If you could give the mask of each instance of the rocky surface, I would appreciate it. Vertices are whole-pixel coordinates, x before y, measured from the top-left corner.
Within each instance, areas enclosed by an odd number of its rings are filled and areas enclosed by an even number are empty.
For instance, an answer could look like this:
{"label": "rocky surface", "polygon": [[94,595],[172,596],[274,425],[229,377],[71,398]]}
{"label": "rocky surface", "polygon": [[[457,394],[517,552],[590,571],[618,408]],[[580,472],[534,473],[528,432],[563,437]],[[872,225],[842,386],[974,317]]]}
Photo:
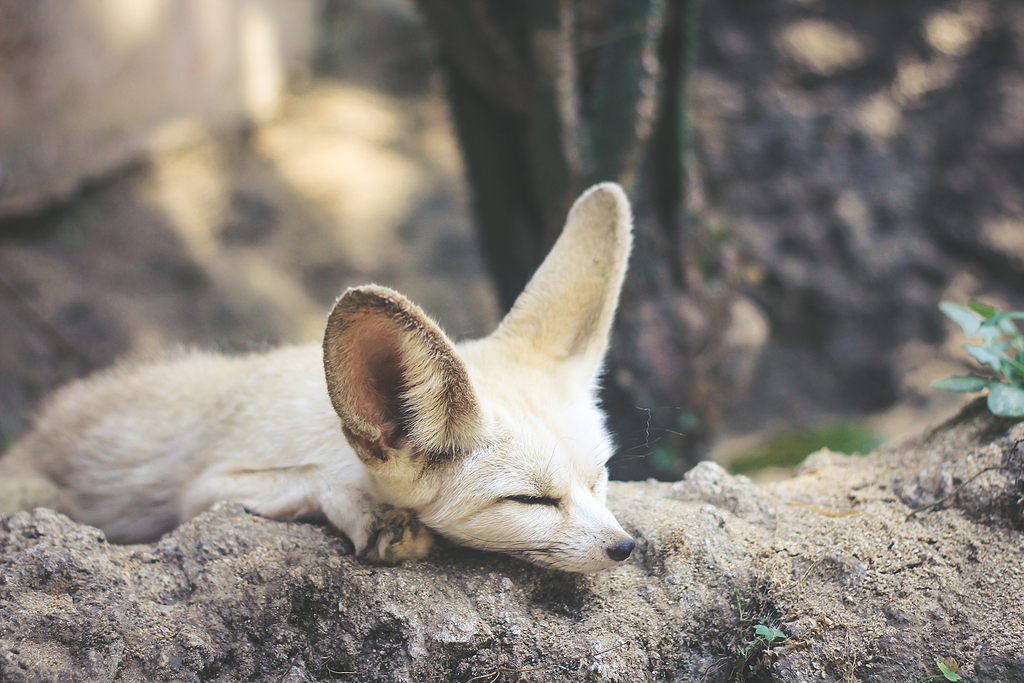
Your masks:
{"label": "rocky surface", "polygon": [[[446,547],[424,562],[395,567],[366,566],[346,554],[345,540],[325,527],[265,520],[225,503],[152,545],[114,546],[101,533],[45,509],[6,517],[0,524],[0,680],[12,683],[54,681],[552,681],[730,681],[752,665],[760,681],[910,681],[938,672],[934,660],[953,657],[967,681],[1024,681],[1024,581],[1022,521],[1024,426],[994,419],[975,402],[957,419],[933,432],[862,458],[820,452],[792,479],[761,488],[705,462],[678,484],[612,482],[611,507],[639,543],[632,559],[619,568],[588,576],[561,574],[490,554]],[[788,638],[758,644],[753,630],[759,623],[780,629]],[[908,518],[910,510],[956,495]],[[750,647],[754,656],[741,663],[736,652]]]}

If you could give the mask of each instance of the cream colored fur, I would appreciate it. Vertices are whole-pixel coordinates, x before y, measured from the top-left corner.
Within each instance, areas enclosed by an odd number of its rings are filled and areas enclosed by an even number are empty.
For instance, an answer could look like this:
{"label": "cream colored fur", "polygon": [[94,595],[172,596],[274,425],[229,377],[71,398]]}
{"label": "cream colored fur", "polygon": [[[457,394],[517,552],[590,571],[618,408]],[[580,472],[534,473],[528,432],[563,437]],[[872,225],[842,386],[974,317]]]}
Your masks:
{"label": "cream colored fur", "polygon": [[32,430],[0,462],[0,513],[46,505],[102,529],[113,542],[149,541],[223,500],[238,501],[254,512],[277,519],[323,517],[346,534],[359,554],[371,560],[395,561],[425,556],[431,546],[430,530],[466,546],[511,554],[542,565],[580,572],[601,570],[626,558],[634,544],[604,505],[607,482],[606,460],[614,450],[596,402],[596,387],[630,247],[630,212],[619,186],[604,183],[589,190],[575,203],[561,237],[497,330],[486,338],[455,345],[417,306],[390,289],[373,285],[349,290],[338,301],[328,321],[323,345],[294,346],[243,358],[191,352],[146,365],[122,366],[59,390]]}

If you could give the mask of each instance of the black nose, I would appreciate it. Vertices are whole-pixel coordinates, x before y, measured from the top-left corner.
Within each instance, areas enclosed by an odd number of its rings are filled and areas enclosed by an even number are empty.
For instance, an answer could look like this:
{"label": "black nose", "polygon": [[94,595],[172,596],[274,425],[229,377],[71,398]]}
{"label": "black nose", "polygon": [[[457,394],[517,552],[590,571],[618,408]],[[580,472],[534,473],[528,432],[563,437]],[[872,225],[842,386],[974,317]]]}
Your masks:
{"label": "black nose", "polygon": [[614,561],[622,561],[628,558],[635,547],[635,543],[632,538],[626,538],[626,539],[613,546],[607,548],[606,551],[607,555]]}

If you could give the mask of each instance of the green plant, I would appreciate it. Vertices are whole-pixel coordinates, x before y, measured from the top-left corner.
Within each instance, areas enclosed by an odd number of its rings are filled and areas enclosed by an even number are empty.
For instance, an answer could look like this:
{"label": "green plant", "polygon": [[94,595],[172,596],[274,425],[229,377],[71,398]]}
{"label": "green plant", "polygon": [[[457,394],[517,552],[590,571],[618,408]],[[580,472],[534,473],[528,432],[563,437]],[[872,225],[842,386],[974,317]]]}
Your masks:
{"label": "green plant", "polygon": [[962,680],[962,676],[958,672],[959,664],[951,657],[946,657],[945,660],[936,660],[936,664],[940,671],[940,674],[932,675],[918,679],[917,683],[922,683],[929,680],[941,678],[950,681],[958,681]]}
{"label": "green plant", "polygon": [[993,307],[972,301],[967,308],[948,302],[942,302],[939,306],[943,313],[961,327],[969,338],[980,338],[981,344],[963,344],[964,348],[970,356],[983,365],[989,366],[996,374],[992,378],[975,375],[949,377],[935,381],[932,386],[937,389],[964,393],[970,393],[988,390],[987,404],[990,411],[995,415],[1003,417],[1024,417],[1024,337],[1014,321],[1024,319],[1024,311],[1001,312]]}

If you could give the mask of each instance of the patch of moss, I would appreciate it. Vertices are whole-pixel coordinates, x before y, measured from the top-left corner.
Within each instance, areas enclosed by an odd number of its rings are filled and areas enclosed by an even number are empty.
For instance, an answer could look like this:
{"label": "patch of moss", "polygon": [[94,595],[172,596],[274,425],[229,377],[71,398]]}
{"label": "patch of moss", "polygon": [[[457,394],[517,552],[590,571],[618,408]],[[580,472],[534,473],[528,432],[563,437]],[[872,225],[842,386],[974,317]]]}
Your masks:
{"label": "patch of moss", "polygon": [[769,467],[793,467],[799,464],[810,454],[823,448],[849,454],[869,452],[881,444],[883,440],[871,429],[862,423],[837,423],[815,426],[807,429],[791,430],[782,433],[766,442],[758,449],[734,459],[727,467],[731,472],[746,474]]}

